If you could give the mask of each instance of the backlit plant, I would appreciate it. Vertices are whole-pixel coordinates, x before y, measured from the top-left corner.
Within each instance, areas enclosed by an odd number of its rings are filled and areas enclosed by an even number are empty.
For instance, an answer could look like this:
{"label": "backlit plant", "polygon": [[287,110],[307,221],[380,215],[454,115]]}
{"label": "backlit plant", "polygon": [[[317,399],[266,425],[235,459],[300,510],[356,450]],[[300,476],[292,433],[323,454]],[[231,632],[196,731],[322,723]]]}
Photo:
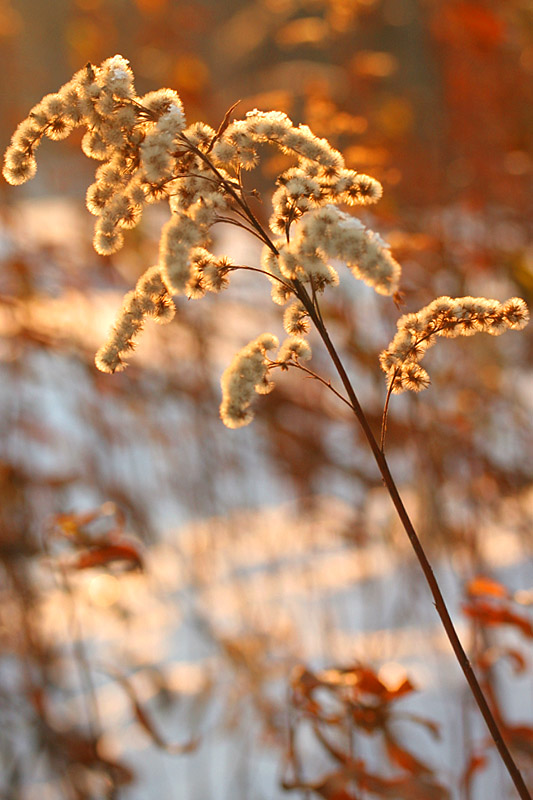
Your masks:
{"label": "backlit plant", "polygon": [[[242,119],[231,121],[232,108],[217,131],[204,123],[188,125],[178,93],[166,88],[137,97],[129,63],[118,54],[97,67],[88,64],[55,94],[46,95],[19,126],[6,153],[3,173],[7,181],[18,186],[34,176],[36,169],[35,152],[43,137],[62,140],[76,127],[86,127],[81,146],[86,155],[100,162],[87,193],[87,209],[96,216],[94,247],[100,255],[110,255],[121,248],[125,231],[139,224],[145,205],[166,199],[172,216],[162,229],[158,263],[148,269],[126,296],[108,340],[96,354],[96,367],[109,374],[122,369],[147,318],[166,323],[176,314],[174,295],[194,299],[227,288],[232,272],[243,268],[267,275],[274,303],[286,307],[282,322],[288,337],[281,344],[272,333],[262,333],[239,351],[222,376],[221,420],[232,429],[251,422],[253,393],[265,394],[273,390],[273,370],[300,369],[324,383],[351,408],[362,427],[387,488],[426,577],[438,611],[457,658],[521,798],[530,797],[462,647],[431,568],[392,478],[384,453],[385,418],[391,394],[428,387],[429,375],[419,362],[438,336],[453,337],[481,332],[497,335],[508,329],[523,329],[530,315],[522,298],[512,298],[505,302],[476,297],[440,297],[416,313],[405,314],[398,322],[398,332],[379,360],[389,382],[380,445],[370,427],[322,317],[319,298],[326,289],[338,285],[338,272],[330,261],[345,263],[352,274],[383,295],[395,296],[402,272],[383,239],[341,206],[362,206],[379,201],[382,186],[373,178],[346,168],[342,155],[304,125],[295,126],[284,113],[251,111]],[[277,177],[268,228],[263,225],[253,210],[242,174],[258,164],[260,145],[271,144],[294,157],[296,163]],[[239,265],[210,251],[210,227],[221,222],[237,225],[261,241],[263,248],[260,266]],[[344,395],[304,365],[312,355],[305,337],[313,326],[322,340],[342,381]]]}

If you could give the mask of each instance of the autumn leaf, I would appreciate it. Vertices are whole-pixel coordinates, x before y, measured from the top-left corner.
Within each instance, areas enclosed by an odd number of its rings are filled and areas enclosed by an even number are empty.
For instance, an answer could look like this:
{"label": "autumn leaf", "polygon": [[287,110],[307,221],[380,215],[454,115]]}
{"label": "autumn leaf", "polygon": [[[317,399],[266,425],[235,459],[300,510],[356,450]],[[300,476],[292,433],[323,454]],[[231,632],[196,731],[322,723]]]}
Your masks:
{"label": "autumn leaf", "polygon": [[136,568],[143,569],[143,560],[137,547],[130,542],[122,540],[93,547],[79,554],[73,565],[78,570],[105,566],[113,562],[125,562],[127,568],[132,569]]}
{"label": "autumn leaf", "polygon": [[533,757],[533,728],[526,726],[506,726],[503,729],[503,736],[509,744],[511,748],[527,756],[530,764]]}
{"label": "autumn leaf", "polygon": [[282,781],[281,785],[283,789],[291,791],[294,790],[307,793],[311,792],[315,793],[326,800],[359,800],[354,794],[348,791],[347,786],[352,779],[350,775],[343,771],[328,774],[317,781],[311,782],[304,782],[300,780],[290,781]]}
{"label": "autumn leaf", "polygon": [[463,612],[469,617],[478,621],[482,624],[487,626],[508,625],[518,628],[523,634],[529,638],[533,638],[533,626],[529,619],[508,608],[495,606],[489,602],[477,600],[471,603],[463,604]]}
{"label": "autumn leaf", "polygon": [[500,598],[505,598],[509,596],[507,588],[500,583],[492,579],[485,576],[477,576],[468,583],[466,587],[466,592],[470,597],[485,596],[490,596]]}
{"label": "autumn leaf", "polygon": [[366,771],[364,761],[355,761],[349,772],[357,782],[359,788],[379,797],[390,798],[394,800],[436,800],[450,800],[450,794],[447,788],[436,782],[427,775],[411,775],[392,778],[384,778],[380,776]]}

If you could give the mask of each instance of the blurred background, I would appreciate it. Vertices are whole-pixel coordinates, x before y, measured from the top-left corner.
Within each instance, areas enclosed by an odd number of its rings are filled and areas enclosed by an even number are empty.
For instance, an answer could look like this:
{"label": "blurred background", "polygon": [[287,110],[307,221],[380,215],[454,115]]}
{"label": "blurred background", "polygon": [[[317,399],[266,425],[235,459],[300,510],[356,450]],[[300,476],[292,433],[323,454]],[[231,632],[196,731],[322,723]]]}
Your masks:
{"label": "blurred background", "polygon": [[[0,795],[8,800],[168,799],[219,800],[407,798],[470,800],[515,797],[452,658],[427,590],[365,444],[345,408],[319,384],[289,373],[279,377],[274,393],[259,400],[253,426],[227,431],[218,418],[219,377],[235,351],[264,330],[280,331],[279,313],[261,276],[237,274],[228,293],[199,303],[181,300],[172,324],[145,332],[126,372],[112,376],[98,373],[92,361],[125,294],[155,258],[166,211],[153,206],[118,254],[103,259],[92,250],[92,221],[83,198],[96,164],[83,157],[77,132],[64,142],[44,142],[38,153],[38,175],[22,188],[0,183]],[[419,309],[438,295],[522,296],[531,307],[533,291],[532,189],[533,11],[526,0],[108,0],[0,0],[0,145],[4,151],[16,126],[44,94],[55,91],[85,64],[120,53],[130,60],[139,94],[165,85],[178,90],[190,121],[203,120],[216,127],[236,99],[238,117],[253,107],[283,110],[343,151],[348,166],[380,179],[385,196],[361,218],[390,242],[403,270],[403,309],[348,279],[324,297],[324,313],[375,431],[379,431],[386,387],[376,358],[394,334],[398,314]],[[532,334],[442,341],[426,358],[433,384],[422,396],[393,397],[386,440],[391,467],[439,577],[458,627],[525,776],[533,786]],[[257,264],[257,248],[234,228],[214,228],[215,248],[243,263]],[[291,160],[267,150],[252,178],[260,192],[266,221],[273,179]],[[317,341],[313,369],[335,378]]]}

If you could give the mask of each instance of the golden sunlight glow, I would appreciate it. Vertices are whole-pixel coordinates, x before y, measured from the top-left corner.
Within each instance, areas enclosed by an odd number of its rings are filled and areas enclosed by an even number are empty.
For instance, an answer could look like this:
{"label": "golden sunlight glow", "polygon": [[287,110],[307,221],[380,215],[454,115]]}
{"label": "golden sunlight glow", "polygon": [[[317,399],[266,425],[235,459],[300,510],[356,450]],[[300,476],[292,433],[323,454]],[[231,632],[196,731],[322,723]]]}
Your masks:
{"label": "golden sunlight glow", "polygon": [[383,664],[378,671],[378,676],[381,682],[386,686],[389,691],[395,691],[402,685],[407,678],[407,674],[403,665],[393,661],[390,661]]}
{"label": "golden sunlight glow", "polygon": [[114,605],[118,600],[120,593],[120,587],[119,580],[114,576],[107,574],[100,574],[91,579],[88,589],[89,597],[93,604],[103,608]]}

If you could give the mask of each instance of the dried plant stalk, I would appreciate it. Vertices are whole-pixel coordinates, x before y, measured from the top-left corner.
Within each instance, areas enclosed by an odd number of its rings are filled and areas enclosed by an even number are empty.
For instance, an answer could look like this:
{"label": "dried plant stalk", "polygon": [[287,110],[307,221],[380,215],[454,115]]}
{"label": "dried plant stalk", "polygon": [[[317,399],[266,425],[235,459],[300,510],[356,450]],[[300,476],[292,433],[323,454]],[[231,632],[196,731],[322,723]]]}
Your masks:
{"label": "dried plant stalk", "polygon": [[[346,168],[341,154],[303,125],[295,126],[284,113],[252,111],[243,119],[230,121],[231,109],[217,131],[201,122],[188,126],[179,96],[171,89],[161,89],[139,98],[135,93],[131,68],[123,57],[116,55],[97,66],[87,65],[56,93],[45,97],[19,126],[5,155],[4,178],[17,186],[35,175],[35,152],[43,136],[61,140],[77,125],[87,128],[81,145],[86,156],[101,162],[87,194],[87,207],[96,217],[94,247],[103,256],[120,249],[125,231],[137,225],[146,204],[165,199],[172,214],[162,231],[158,264],[148,270],[125,299],[109,338],[96,355],[97,368],[111,373],[125,367],[125,359],[148,316],[166,322],[174,313],[174,294],[194,299],[227,287],[232,271],[247,268],[267,275],[272,285],[272,300],[281,306],[293,299],[282,320],[289,336],[272,359],[266,355],[280,344],[274,334],[262,333],[239,352],[222,377],[221,420],[232,429],[248,424],[254,417],[250,405],[254,393],[265,394],[272,390],[271,370],[298,368],[325,384],[350,407],[363,430],[388,491],[425,576],[452,648],[521,799],[532,800],[459,640],[436,579],[392,477],[382,446],[378,444],[323,320],[318,297],[327,287],[338,284],[338,273],[329,260],[343,260],[352,274],[385,296],[397,293],[401,270],[383,239],[338,205],[359,206],[378,201],[382,186],[371,177]],[[525,301],[515,297],[503,304],[484,298],[440,298],[419,312],[401,317],[392,344],[381,354],[380,363],[388,378],[387,410],[391,393],[424,389],[430,378],[419,362],[438,336],[454,337],[483,331],[493,334],[522,329],[529,319]],[[267,230],[251,210],[241,175],[258,163],[258,144],[269,143],[294,156],[297,164],[279,175],[272,199],[273,213]],[[221,221],[240,226],[263,243],[261,267],[236,266],[228,258],[216,258],[210,251],[210,226]],[[301,363],[312,356],[305,338],[311,322],[323,341],[343,385],[345,396]]]}

